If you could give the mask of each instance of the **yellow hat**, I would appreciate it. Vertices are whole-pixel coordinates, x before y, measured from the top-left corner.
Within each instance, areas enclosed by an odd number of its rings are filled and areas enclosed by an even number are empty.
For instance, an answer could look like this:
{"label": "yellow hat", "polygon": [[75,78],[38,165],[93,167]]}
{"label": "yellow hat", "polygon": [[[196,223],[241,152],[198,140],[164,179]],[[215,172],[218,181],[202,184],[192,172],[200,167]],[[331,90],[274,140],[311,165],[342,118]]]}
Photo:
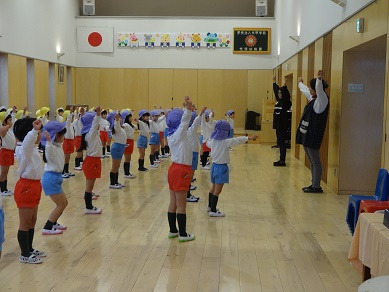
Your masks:
{"label": "yellow hat", "polygon": [[65,110],[62,116],[64,121],[65,120],[68,118],[68,117],[70,113],[70,110]]}
{"label": "yellow hat", "polygon": [[[24,110],[20,110],[18,111],[17,111],[16,115],[16,119],[20,119],[23,114]],[[25,116],[28,116],[30,113],[27,111],[26,110]]]}
{"label": "yellow hat", "polygon": [[93,107],[89,109],[89,112],[91,112],[95,110],[95,108]]}
{"label": "yellow hat", "polygon": [[41,117],[41,110],[40,109],[36,111],[36,113],[37,119],[40,115]]}
{"label": "yellow hat", "polygon": [[40,110],[41,115],[43,116],[47,114],[50,110],[50,108],[48,107],[42,107]]}
{"label": "yellow hat", "polygon": [[0,112],[0,122],[3,123],[5,119],[9,114],[6,112]]}

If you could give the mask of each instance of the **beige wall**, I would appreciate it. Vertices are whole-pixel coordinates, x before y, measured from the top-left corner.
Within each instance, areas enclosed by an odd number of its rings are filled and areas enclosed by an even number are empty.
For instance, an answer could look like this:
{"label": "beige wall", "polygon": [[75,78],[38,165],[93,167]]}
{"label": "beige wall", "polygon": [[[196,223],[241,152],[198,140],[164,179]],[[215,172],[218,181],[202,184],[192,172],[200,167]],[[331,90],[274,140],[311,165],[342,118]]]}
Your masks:
{"label": "beige wall", "polygon": [[15,106],[20,109],[27,106],[27,62],[25,57],[18,56],[10,54],[8,56],[8,74],[9,98],[10,102],[9,103],[9,107]]}
{"label": "beige wall", "polygon": [[67,93],[67,86],[66,88],[67,80],[67,76],[66,67],[65,65],[64,74],[64,81],[63,83],[59,83],[58,79],[59,73],[58,75],[59,65],[57,64],[55,64],[55,94],[56,98],[55,103],[56,108],[60,107],[64,107],[67,103],[66,101]]}

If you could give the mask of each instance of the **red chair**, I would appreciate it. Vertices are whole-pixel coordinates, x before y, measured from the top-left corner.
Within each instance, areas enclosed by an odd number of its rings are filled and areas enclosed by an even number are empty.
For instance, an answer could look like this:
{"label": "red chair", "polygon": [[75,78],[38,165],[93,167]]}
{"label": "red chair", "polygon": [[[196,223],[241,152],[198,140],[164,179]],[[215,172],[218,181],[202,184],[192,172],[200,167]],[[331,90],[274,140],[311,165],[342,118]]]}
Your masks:
{"label": "red chair", "polygon": [[384,201],[366,200],[362,200],[360,206],[359,214],[364,212],[369,213],[374,213],[375,211],[389,209],[389,201]]}

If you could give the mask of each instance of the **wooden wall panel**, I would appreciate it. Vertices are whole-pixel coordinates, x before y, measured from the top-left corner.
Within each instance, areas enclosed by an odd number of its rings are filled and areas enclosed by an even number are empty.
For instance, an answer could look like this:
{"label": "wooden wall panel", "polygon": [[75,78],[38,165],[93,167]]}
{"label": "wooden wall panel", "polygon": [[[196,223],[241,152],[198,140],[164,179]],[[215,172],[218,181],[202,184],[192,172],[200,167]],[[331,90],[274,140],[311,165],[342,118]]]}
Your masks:
{"label": "wooden wall panel", "polygon": [[244,128],[245,124],[245,115],[247,108],[248,91],[247,87],[248,81],[248,75],[247,70],[223,70],[222,79],[222,116],[230,109],[235,111],[235,128]]}
{"label": "wooden wall panel", "polygon": [[24,108],[27,104],[27,62],[26,57],[16,56],[17,55],[8,54],[8,89],[9,107],[15,106],[20,109]]}
{"label": "wooden wall panel", "polygon": [[[34,112],[38,109],[45,106],[49,106],[49,63],[44,61],[38,60],[34,60],[34,84],[35,86],[34,90],[35,102],[35,109],[32,111]],[[51,109],[52,113],[55,109]]]}
{"label": "wooden wall panel", "polygon": [[262,114],[263,101],[269,99],[274,99],[274,96],[272,88],[272,80],[273,72],[270,70],[248,70],[248,90],[247,107],[249,111],[254,111]]}
{"label": "wooden wall panel", "polygon": [[67,91],[67,81],[68,83],[67,76],[67,68],[65,65],[64,74],[64,81],[63,83],[59,83],[59,73],[58,75],[59,69],[59,64],[55,64],[55,98],[56,96],[55,102],[56,108],[61,107],[65,107],[67,104],[67,95],[66,97]]}
{"label": "wooden wall panel", "polygon": [[180,106],[181,108],[184,96],[189,96],[194,104],[201,110],[201,105],[198,105],[198,74],[197,70],[183,69],[174,69],[173,84],[173,99],[174,97],[173,104],[171,100],[163,101],[162,106],[164,108],[176,107]]}
{"label": "wooden wall panel", "polygon": [[119,110],[129,107],[128,102],[125,101],[124,94],[124,69],[119,69],[101,68],[100,73],[99,91],[100,105],[104,108],[110,108],[114,110]]}
{"label": "wooden wall panel", "polygon": [[124,69],[124,96],[126,101],[127,107],[131,108],[134,113],[134,117],[138,116],[137,114],[140,109],[148,109],[149,101],[149,78],[148,69]]}
{"label": "wooden wall panel", "polygon": [[223,92],[222,88],[223,84],[223,70],[198,70],[198,106],[201,107],[206,106],[210,109],[214,109],[215,113],[215,119],[219,120],[224,118],[224,114],[222,110],[222,96]]}
{"label": "wooden wall panel", "polygon": [[96,68],[76,68],[76,104],[86,104],[90,106],[90,107],[94,107],[100,105],[99,90],[100,87],[99,84],[100,69]]}
{"label": "wooden wall panel", "polygon": [[173,95],[173,69],[149,69],[149,100],[148,109],[152,110],[154,105],[158,106],[165,104],[169,104]]}

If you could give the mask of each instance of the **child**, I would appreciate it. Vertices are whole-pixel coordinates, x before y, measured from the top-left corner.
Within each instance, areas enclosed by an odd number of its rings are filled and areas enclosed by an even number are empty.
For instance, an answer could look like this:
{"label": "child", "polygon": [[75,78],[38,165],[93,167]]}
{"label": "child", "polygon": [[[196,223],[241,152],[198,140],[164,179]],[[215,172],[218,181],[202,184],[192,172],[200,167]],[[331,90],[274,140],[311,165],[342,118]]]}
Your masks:
{"label": "child", "polygon": [[139,136],[137,142],[137,147],[139,151],[139,158],[138,163],[139,165],[138,170],[143,172],[147,172],[149,170],[148,169],[144,167],[145,149],[147,148],[148,140],[148,136],[150,131],[149,120],[150,114],[145,110],[140,110],[138,114],[139,116],[139,120],[137,120],[138,125],[138,129],[140,130]]}
{"label": "child", "polygon": [[73,114],[73,106],[71,106],[69,111],[64,111],[66,112],[62,115],[66,120],[66,130],[63,143],[62,145],[64,154],[65,156],[65,161],[63,170],[62,175],[63,178],[68,178],[76,175],[74,174],[69,172],[69,165],[71,154],[74,153],[74,131],[72,126]]}
{"label": "child", "polygon": [[[192,102],[189,97],[185,97],[184,106],[186,110],[175,109],[170,112],[167,118],[167,124],[169,128],[168,138],[168,142],[172,150],[172,163],[168,171],[168,180],[170,192],[170,204],[168,210],[168,220],[170,229],[169,238],[174,238],[178,236],[180,242],[190,241],[195,239],[195,236],[186,232],[186,195],[191,179],[192,150],[191,139],[195,139],[193,130],[188,130],[189,123],[191,118]],[[177,231],[176,224],[176,219],[179,227]]]}
{"label": "child", "polygon": [[108,133],[110,130],[110,125],[108,121],[106,120],[107,116],[107,110],[103,110],[101,113],[100,132],[100,137],[102,144],[102,153],[101,158],[106,158],[110,156],[106,155],[106,147],[109,140],[109,136]]}
{"label": "child", "polygon": [[200,143],[202,144],[202,152],[201,159],[202,169],[205,170],[210,170],[210,168],[207,164],[208,157],[211,150],[207,145],[206,143],[211,135],[214,125],[213,117],[214,113],[213,111],[206,110],[204,114],[203,116],[202,114],[201,130],[202,138]]}
{"label": "child", "polygon": [[[75,116],[73,123],[72,121],[72,126],[74,130],[74,137],[75,135],[74,142],[75,150],[77,151],[81,146],[82,135],[81,134],[82,125],[81,120],[81,116],[85,113],[85,109],[84,108],[80,108],[80,112],[76,113]],[[81,151],[76,153],[75,164],[74,170],[82,171],[81,164],[83,160],[83,151]]]}
{"label": "child", "polygon": [[101,108],[97,107],[95,112],[87,112],[81,117],[81,121],[83,125],[81,132],[82,136],[81,147],[76,151],[81,152],[82,150],[86,150],[86,157],[84,162],[82,166],[82,169],[86,178],[86,185],[84,197],[86,207],[84,213],[87,214],[101,214],[103,209],[92,206],[92,201],[93,189],[96,179],[101,177],[101,166],[102,144],[100,138],[99,131],[99,127],[101,120],[100,113],[101,115]]}
{"label": "child", "polygon": [[63,116],[64,112],[64,108],[62,107],[61,107],[57,109],[57,113],[55,117],[56,119],[56,121],[62,122],[64,118]]}
{"label": "child", "polygon": [[111,148],[112,165],[110,175],[110,183],[109,188],[116,189],[121,189],[125,185],[118,183],[119,170],[121,162],[122,157],[124,153],[126,146],[127,137],[125,132],[121,125],[120,116],[118,112],[112,112],[107,115],[107,120],[110,125],[110,129],[112,133],[115,140]]}
{"label": "child", "polygon": [[1,196],[11,196],[13,191],[8,190],[7,185],[7,178],[10,166],[14,164],[14,152],[16,145],[16,141],[15,137],[13,133],[13,126],[15,121],[16,107],[14,106],[11,114],[7,114],[6,112],[0,112],[0,120],[2,123],[4,131],[0,135],[2,143],[0,150],[0,165],[1,167],[0,182]]}
{"label": "child", "polygon": [[30,118],[25,118],[15,122],[14,129],[14,134],[17,140],[18,140],[15,153],[18,160],[19,167],[17,171],[20,177],[15,186],[14,198],[19,210],[19,221],[18,240],[21,251],[21,255],[19,259],[22,263],[37,264],[42,263],[41,257],[45,257],[46,253],[33,249],[34,228],[36,223],[38,207],[40,200],[42,188],[41,181],[43,170],[40,155],[34,144],[40,144],[41,135],[42,121]]}
{"label": "child", "polygon": [[158,149],[160,144],[160,138],[159,134],[160,122],[165,119],[165,116],[163,116],[159,117],[159,112],[156,110],[154,110],[150,112],[151,116],[150,123],[150,149],[151,147],[150,154],[150,167],[153,168],[158,168],[158,164],[162,162],[159,158],[159,153]]}
{"label": "child", "polygon": [[[226,112],[226,120],[229,122],[231,129],[229,133],[229,138],[233,138],[234,136],[234,124],[235,112],[232,110],[230,110]],[[235,150],[231,147],[228,149],[231,151]]]}
{"label": "child", "polygon": [[130,169],[131,157],[133,152],[134,146],[134,133],[135,127],[132,123],[132,111],[129,111],[125,110],[121,112],[121,116],[123,123],[122,127],[124,128],[126,135],[127,140],[126,143],[127,145],[124,151],[124,153],[125,161],[123,166],[124,168],[124,178],[127,178],[132,179],[136,177],[136,175],[130,173]]}
{"label": "child", "polygon": [[221,120],[216,123],[214,129],[210,138],[207,142],[207,146],[212,149],[212,153],[213,163],[210,171],[212,187],[209,193],[209,200],[208,209],[210,217],[223,217],[226,215],[217,209],[217,205],[219,196],[225,183],[229,183],[229,169],[227,164],[230,162],[229,153],[229,147],[245,143],[249,140],[255,140],[258,136],[247,137],[229,138],[229,132],[231,129],[230,125],[227,121]]}
{"label": "child", "polygon": [[[159,154],[159,148],[161,151],[161,155],[158,157],[163,158],[167,158],[168,156],[169,155],[165,155],[165,143],[164,134],[165,130],[167,127],[166,122],[166,118],[159,123],[159,132],[160,146],[158,149],[158,156]],[[165,112],[160,108],[160,112],[161,116],[165,116]]]}
{"label": "child", "polygon": [[67,131],[68,122],[64,123],[56,121],[49,121],[44,128],[44,134],[41,141],[43,146],[44,146],[43,159],[45,163],[44,170],[45,171],[42,178],[42,186],[46,196],[50,196],[50,197],[56,205],[56,207],[51,213],[45,225],[42,230],[42,235],[50,235],[61,234],[68,228],[60,224],[57,221],[66,207],[68,203],[66,196],[62,188],[63,177],[62,172],[65,162],[65,156],[62,144],[65,139],[65,134]]}

